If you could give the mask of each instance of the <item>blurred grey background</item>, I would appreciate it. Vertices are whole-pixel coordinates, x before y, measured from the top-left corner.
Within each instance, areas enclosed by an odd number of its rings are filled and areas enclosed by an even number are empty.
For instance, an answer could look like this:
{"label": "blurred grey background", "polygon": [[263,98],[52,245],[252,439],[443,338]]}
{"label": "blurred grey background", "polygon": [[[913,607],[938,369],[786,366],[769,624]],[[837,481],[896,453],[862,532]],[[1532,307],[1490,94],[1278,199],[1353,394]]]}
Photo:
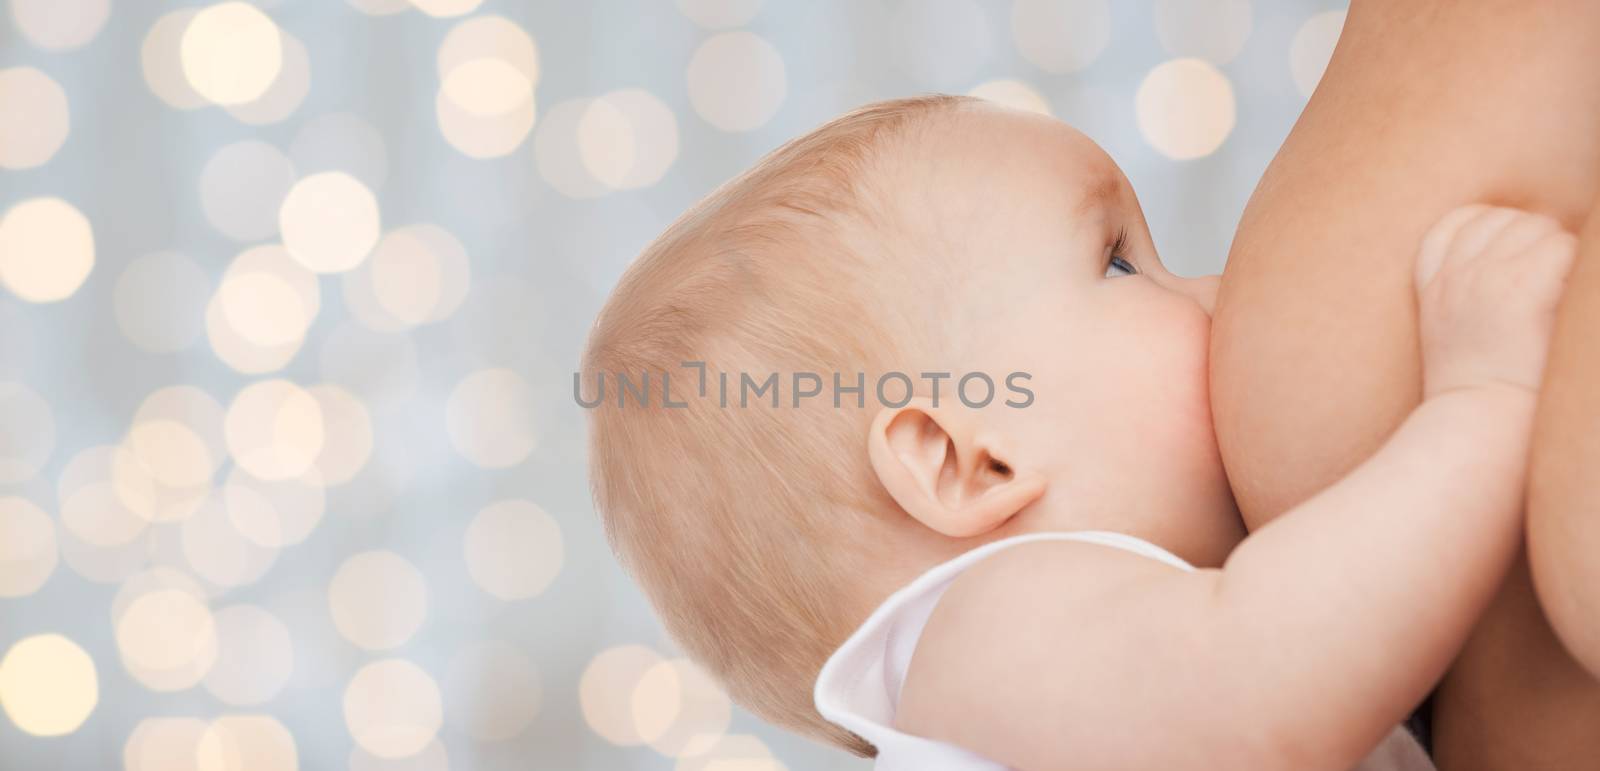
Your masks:
{"label": "blurred grey background", "polygon": [[214,771],[520,769],[867,769],[867,763],[764,726],[735,707],[682,658],[609,554],[586,492],[582,418],[569,390],[583,338],[610,285],[642,247],[694,201],[787,139],[863,102],[930,91],[973,93],[1059,116],[1097,139],[1131,176],[1168,266],[1185,275],[1219,271],[1243,203],[1317,81],[1344,18],[1337,0],[593,0],[291,0],[203,3],[115,0],[0,0],[0,376],[0,768]]}

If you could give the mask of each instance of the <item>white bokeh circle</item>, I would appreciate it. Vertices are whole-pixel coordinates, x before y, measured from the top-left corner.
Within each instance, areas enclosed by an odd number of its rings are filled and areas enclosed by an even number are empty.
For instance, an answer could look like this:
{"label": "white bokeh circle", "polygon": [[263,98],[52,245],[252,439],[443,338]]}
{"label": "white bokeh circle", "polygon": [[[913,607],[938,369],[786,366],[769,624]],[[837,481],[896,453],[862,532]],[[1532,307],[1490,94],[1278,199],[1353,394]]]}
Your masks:
{"label": "white bokeh circle", "polygon": [[463,538],[463,556],[470,576],[482,590],[502,600],[512,601],[536,596],[544,591],[560,572],[564,558],[564,545],[559,523],[541,508],[530,501],[513,499],[496,502],[481,510],[468,525]]}
{"label": "white bokeh circle", "polygon": [[487,369],[472,373],[457,383],[446,401],[446,418],[448,434],[455,449],[470,461],[483,468],[508,468],[525,460],[536,445],[532,400],[528,383],[516,373],[506,369]]}
{"label": "white bokeh circle", "polygon": [[1011,24],[1012,34],[1018,50],[1025,59],[1041,69],[1056,73],[1076,72],[1089,66],[1105,51],[1111,41],[1111,12],[1108,0],[1016,0],[1012,7]]}
{"label": "white bokeh circle", "polygon": [[284,58],[281,32],[274,21],[256,6],[241,0],[230,0],[206,7],[191,18],[182,32],[179,53],[182,69],[189,86],[197,93],[218,105],[236,105],[254,101],[266,93],[281,72]]}
{"label": "white bokeh circle", "polygon": [[76,207],[62,199],[54,197],[37,197],[23,200],[11,207],[0,219],[0,283],[23,300],[38,303],[56,302],[72,296],[90,275],[95,263],[95,240],[90,222]]}
{"label": "white bokeh circle", "polygon": [[413,662],[397,658],[377,661],[364,666],[351,678],[344,691],[343,710],[346,726],[357,745],[372,755],[388,759],[406,758],[423,752],[434,740],[443,722],[442,698],[437,684],[429,674]]}
{"label": "white bokeh circle", "polygon": [[1290,64],[1291,74],[1297,88],[1303,96],[1309,97],[1320,81],[1328,65],[1342,31],[1347,12],[1336,10],[1316,14],[1303,23],[1291,40],[1290,51]]}
{"label": "white bokeh circle", "polygon": [[10,0],[12,18],[19,30],[34,46],[51,51],[67,51],[77,49],[91,42],[103,28],[110,14],[111,0]]}
{"label": "white bokeh circle", "polygon": [[392,552],[379,550],[359,553],[346,559],[334,575],[328,590],[329,607],[334,624],[342,637],[361,648],[374,651],[392,649],[404,644],[420,629],[427,615],[428,603],[427,587],[421,572],[407,560]]}
{"label": "white bokeh circle", "polygon": [[0,661],[0,708],[20,730],[31,735],[45,737],[62,736],[76,731],[88,718],[99,702],[99,679],[93,659],[80,645],[63,635],[51,633],[26,637],[12,644]]}
{"label": "white bokeh circle", "polygon": [[20,483],[33,478],[44,465],[55,448],[56,430],[52,407],[43,396],[23,383],[0,380],[0,485]]}
{"label": "white bokeh circle", "polygon": [[372,191],[357,179],[342,171],[328,171],[309,175],[297,181],[284,197],[279,213],[279,227],[284,246],[293,257],[308,269],[318,273],[333,273],[347,271],[359,265],[368,255],[379,239],[381,225],[378,203]]}
{"label": "white bokeh circle", "polygon": [[1201,59],[1187,58],[1170,60],[1159,65],[1146,75],[1136,94],[1136,110],[1139,128],[1146,141],[1160,153],[1175,160],[1191,160],[1209,155],[1217,150],[1227,138],[1235,125],[1235,99],[1232,85],[1226,76],[1212,64]]}
{"label": "white bokeh circle", "polygon": [[41,166],[52,158],[66,141],[70,125],[70,114],[68,98],[64,90],[48,75],[34,67],[13,67],[0,70],[0,169],[20,170]]}
{"label": "white bokeh circle", "polygon": [[54,572],[59,558],[55,526],[50,517],[31,501],[17,496],[0,496],[0,598],[12,598],[30,595],[37,591]]}
{"label": "white bokeh circle", "polygon": [[785,101],[788,86],[786,68],[781,52],[763,37],[748,31],[719,33],[697,47],[690,60],[686,73],[690,101],[697,114],[715,128],[730,132],[748,131],[761,127],[771,120]]}

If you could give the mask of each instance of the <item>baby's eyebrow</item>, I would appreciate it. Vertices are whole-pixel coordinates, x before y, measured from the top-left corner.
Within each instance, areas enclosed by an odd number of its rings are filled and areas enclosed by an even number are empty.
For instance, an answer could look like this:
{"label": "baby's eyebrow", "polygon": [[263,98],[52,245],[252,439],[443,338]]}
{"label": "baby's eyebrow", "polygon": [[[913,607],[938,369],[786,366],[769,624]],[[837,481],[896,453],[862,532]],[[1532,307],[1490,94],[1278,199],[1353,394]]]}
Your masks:
{"label": "baby's eyebrow", "polygon": [[1121,197],[1121,181],[1114,174],[1097,173],[1085,186],[1083,195],[1078,204],[1077,209],[1078,213],[1085,213],[1101,205],[1114,202]]}

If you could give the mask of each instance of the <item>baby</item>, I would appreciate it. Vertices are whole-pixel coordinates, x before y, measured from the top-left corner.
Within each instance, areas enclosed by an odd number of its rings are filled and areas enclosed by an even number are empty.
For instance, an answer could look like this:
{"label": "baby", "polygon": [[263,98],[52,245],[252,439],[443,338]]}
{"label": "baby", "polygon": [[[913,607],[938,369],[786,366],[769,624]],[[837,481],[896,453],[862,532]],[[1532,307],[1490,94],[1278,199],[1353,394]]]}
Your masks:
{"label": "baby", "polygon": [[963,98],[937,96],[869,105],[788,144],[699,204],[657,240],[622,279],[595,324],[575,389],[590,411],[594,492],[611,541],[678,641],[744,705],[772,722],[878,759],[878,769],[1324,769],[1431,768],[1418,743],[1397,726],[1440,677],[1511,560],[1519,538],[1523,459],[1555,301],[1575,244],[1553,221],[1510,210],[1471,206],[1450,214],[1426,238],[1417,265],[1426,398],[1373,458],[1272,525],[1246,537],[1219,458],[1208,405],[1207,359],[1214,280],[1177,278],[1161,266],[1129,182],[1095,143],[1058,121]]}

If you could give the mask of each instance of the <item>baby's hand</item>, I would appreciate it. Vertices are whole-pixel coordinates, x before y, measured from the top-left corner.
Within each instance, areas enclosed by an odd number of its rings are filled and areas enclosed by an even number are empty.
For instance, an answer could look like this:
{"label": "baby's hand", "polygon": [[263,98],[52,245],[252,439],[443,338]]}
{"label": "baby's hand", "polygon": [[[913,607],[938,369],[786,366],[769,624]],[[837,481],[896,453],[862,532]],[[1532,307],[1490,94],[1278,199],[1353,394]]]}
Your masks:
{"label": "baby's hand", "polygon": [[1425,397],[1463,388],[1506,385],[1536,393],[1541,381],[1557,300],[1574,257],[1577,240],[1552,218],[1508,208],[1472,204],[1448,212],[1423,238],[1415,274],[1419,299]]}

